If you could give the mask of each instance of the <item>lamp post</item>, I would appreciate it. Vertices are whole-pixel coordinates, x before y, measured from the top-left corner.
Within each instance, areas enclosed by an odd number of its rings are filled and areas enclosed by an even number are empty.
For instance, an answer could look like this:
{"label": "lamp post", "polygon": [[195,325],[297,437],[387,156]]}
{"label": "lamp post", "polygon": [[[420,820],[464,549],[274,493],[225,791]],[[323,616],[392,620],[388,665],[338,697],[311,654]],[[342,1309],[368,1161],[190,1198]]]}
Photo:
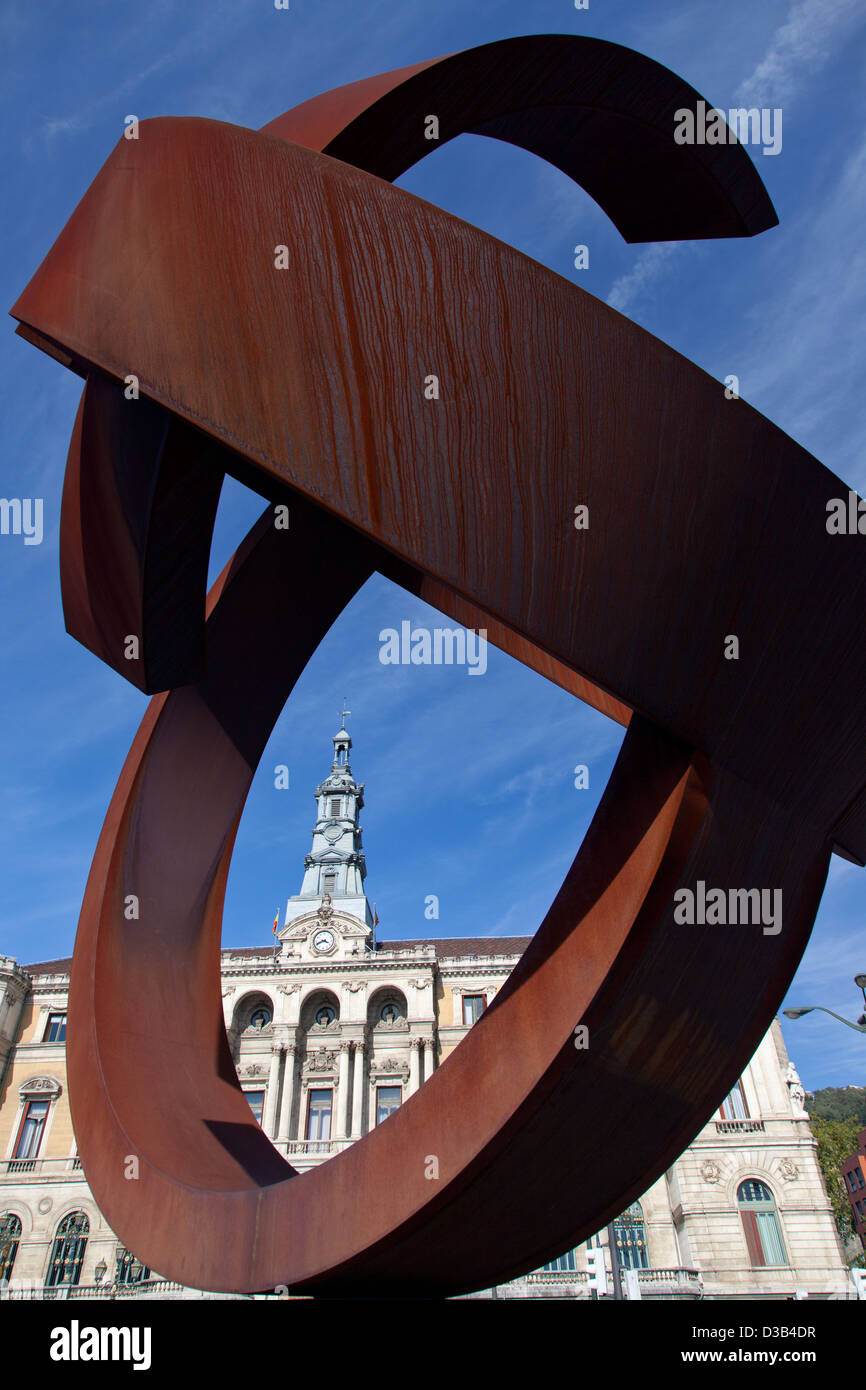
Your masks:
{"label": "lamp post", "polygon": [[[95,1267],[94,1272],[94,1276],[97,1286],[101,1289],[108,1267],[104,1258],[101,1258]],[[117,1277],[116,1273],[111,1283],[107,1288],[107,1295],[111,1300],[117,1297]]]}
{"label": "lamp post", "polygon": [[[844,1018],[833,1011],[823,1006],[810,1006],[787,1009],[783,1010],[784,1017],[795,1020],[813,1011],[821,1011],[827,1013],[842,1023],[858,1032],[866,1034],[866,1008],[856,1023]],[[864,1001],[866,1006],[866,974],[859,974],[854,977],[854,983],[863,991]]]}

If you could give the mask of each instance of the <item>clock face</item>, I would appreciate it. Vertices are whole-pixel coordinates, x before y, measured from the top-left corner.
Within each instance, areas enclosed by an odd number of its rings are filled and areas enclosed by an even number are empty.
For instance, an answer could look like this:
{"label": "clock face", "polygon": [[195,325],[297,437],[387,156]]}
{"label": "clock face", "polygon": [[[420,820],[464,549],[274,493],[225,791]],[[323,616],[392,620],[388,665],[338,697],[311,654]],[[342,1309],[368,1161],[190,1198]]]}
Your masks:
{"label": "clock face", "polygon": [[316,933],[313,939],[313,948],[318,952],[323,953],[328,951],[334,946],[334,936],[332,932],[328,930],[321,930]]}

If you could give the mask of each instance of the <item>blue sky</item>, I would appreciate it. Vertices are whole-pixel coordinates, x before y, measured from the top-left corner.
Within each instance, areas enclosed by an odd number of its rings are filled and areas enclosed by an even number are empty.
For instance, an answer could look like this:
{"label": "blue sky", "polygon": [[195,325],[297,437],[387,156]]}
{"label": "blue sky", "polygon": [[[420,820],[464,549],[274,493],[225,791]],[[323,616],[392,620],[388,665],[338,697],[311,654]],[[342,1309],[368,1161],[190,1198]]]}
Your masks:
{"label": "blue sky", "polygon": [[[589,33],[640,50],[679,73],[716,106],[757,105],[783,109],[783,147],[776,157],[752,153],[780,217],[780,227],[752,240],[629,247],[586,194],[558,171],[520,150],[467,135],[437,151],[399,181],[402,186],[508,242],[622,311],[720,379],[736,372],[742,395],[861,493],[866,491],[866,425],[861,410],[866,306],[866,132],[855,97],[866,80],[866,11],[859,0],[680,1],[593,0],[584,12],[565,0],[493,4],[293,0],[287,12],[264,0],[119,7],[98,1],[28,5],[0,5],[0,41],[4,54],[2,175],[7,213],[0,270],[5,305],[11,306],[122,132],[124,116],[200,115],[254,127],[309,96],[350,80],[498,38],[532,32]],[[378,660],[380,630],[406,620],[434,625],[433,612],[377,576],[335,624],[293,693],[263,759],[239,834],[226,905],[224,944],[266,944],[276,907],[299,888],[313,821],[312,787],[325,775],[343,696],[349,696],[356,776],[367,784],[363,821],[370,897],[377,901],[381,937],[530,934],[541,920],[585,831],[619,748],[622,730],[491,648],[483,678],[458,667],[385,667]],[[64,634],[57,558],[60,488],[80,381],[13,335],[10,319],[0,345],[4,385],[2,495],[45,498],[45,536],[39,547],[0,535],[1,951],[31,962],[70,954],[86,875],[111,790],[147,701]],[[864,871],[835,858],[815,929],[788,1003],[823,1003],[852,1018],[859,1011],[852,975],[866,968]],[[864,1040],[823,1015],[782,1026],[806,1086],[864,1084]],[[229,483],[220,508],[211,569],[217,570],[262,507],[260,499]],[[590,246],[590,269],[573,269],[575,244]],[[290,766],[290,789],[273,788],[276,763]],[[574,790],[573,769],[590,766],[590,790]],[[439,921],[423,917],[427,894],[440,897]]]}

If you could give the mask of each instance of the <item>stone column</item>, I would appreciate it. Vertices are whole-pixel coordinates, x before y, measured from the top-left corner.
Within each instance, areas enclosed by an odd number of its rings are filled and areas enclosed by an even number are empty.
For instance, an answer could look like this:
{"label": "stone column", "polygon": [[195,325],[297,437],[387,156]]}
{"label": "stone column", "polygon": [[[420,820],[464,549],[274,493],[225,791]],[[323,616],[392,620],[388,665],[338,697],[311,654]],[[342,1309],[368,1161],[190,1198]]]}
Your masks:
{"label": "stone column", "polygon": [[354,1041],[354,1071],[351,1134],[347,1137],[361,1138],[363,1090],[364,1084],[364,1045],[363,1040]]}
{"label": "stone column", "polygon": [[339,1067],[337,1093],[339,1104],[339,1119],[335,1127],[335,1139],[346,1139],[350,1137],[351,1113],[349,1107],[349,1089],[350,1055],[353,1044],[349,1041],[341,1041],[340,1046]]}
{"label": "stone column", "polygon": [[294,1088],[294,1075],[296,1051],[294,1043],[290,1043],[286,1046],[282,1100],[280,1110],[278,1132],[277,1137],[279,1142],[288,1143]]}
{"label": "stone column", "polygon": [[409,1069],[409,1079],[407,1095],[411,1095],[419,1089],[419,1067],[421,1040],[416,1038],[410,1038],[409,1043],[410,1048]]}
{"label": "stone column", "polygon": [[434,1067],[434,1040],[426,1037],[423,1041],[424,1064],[423,1071],[423,1079],[425,1082],[431,1078]]}
{"label": "stone column", "polygon": [[267,1092],[262,1127],[267,1136],[273,1138],[279,1078],[279,1072],[282,1044],[275,1043],[273,1047],[269,1074]]}

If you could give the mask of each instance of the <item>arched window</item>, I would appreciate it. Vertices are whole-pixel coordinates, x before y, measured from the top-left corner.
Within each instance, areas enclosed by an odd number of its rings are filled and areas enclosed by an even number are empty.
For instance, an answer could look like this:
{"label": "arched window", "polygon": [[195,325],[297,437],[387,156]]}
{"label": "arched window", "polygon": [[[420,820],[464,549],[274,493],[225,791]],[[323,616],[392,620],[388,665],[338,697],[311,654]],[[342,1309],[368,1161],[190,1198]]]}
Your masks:
{"label": "arched window", "polygon": [[80,1210],[69,1214],[60,1223],[55,1238],[45,1284],[50,1287],[78,1284],[89,1232],[89,1221],[87,1215]]}
{"label": "arched window", "polygon": [[5,1213],[0,1218],[0,1281],[7,1280],[11,1277],[13,1267],[22,1231],[22,1224],[20,1218],[12,1213]]}
{"label": "arched window", "polygon": [[636,1201],[614,1221],[614,1235],[620,1267],[624,1269],[645,1269],[649,1267],[647,1250],[646,1231],[641,1204]]}
{"label": "arched window", "polygon": [[788,1262],[774,1198],[767,1185],[756,1179],[749,1179],[740,1184],[737,1191],[737,1199],[749,1254],[752,1267],[787,1265]]}
{"label": "arched window", "polygon": [[116,1271],[115,1282],[119,1285],[130,1285],[140,1283],[150,1278],[150,1272],[126,1247],[118,1245],[116,1255]]}

